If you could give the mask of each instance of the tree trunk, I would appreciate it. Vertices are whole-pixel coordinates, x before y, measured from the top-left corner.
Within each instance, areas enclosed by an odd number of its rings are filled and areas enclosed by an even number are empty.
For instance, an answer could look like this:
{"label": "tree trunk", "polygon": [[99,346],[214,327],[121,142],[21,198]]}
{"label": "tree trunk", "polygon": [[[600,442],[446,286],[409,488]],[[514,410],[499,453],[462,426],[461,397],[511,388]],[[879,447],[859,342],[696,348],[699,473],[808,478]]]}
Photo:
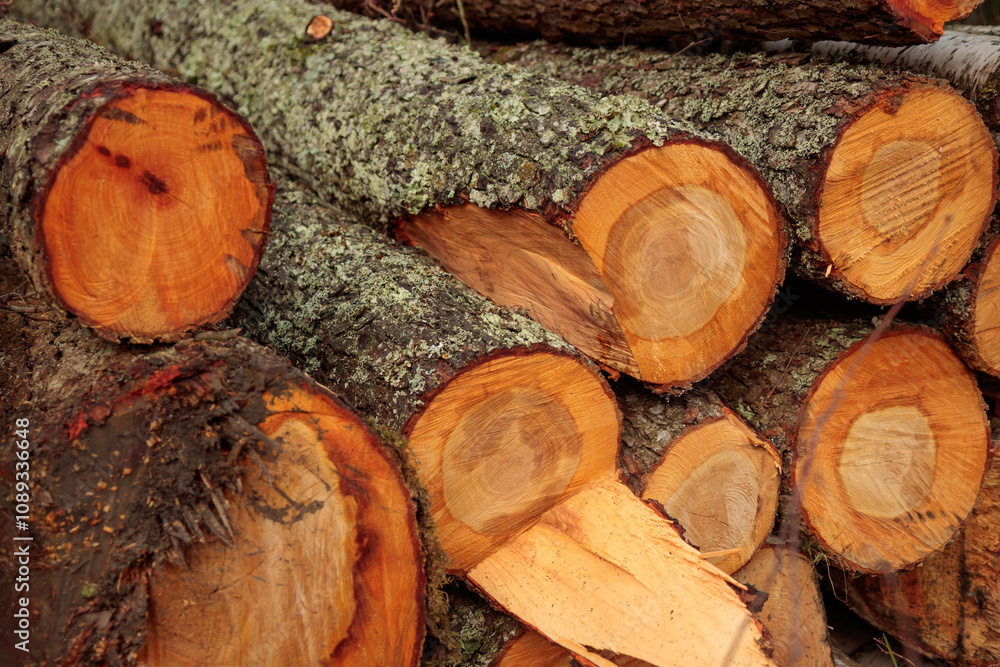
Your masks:
{"label": "tree trunk", "polygon": [[1000,665],[1000,585],[996,576],[1000,568],[1000,544],[998,526],[1000,519],[1000,460],[994,457],[976,510],[951,544],[926,559],[921,567],[896,575],[869,576],[847,579],[835,576],[832,582],[846,581],[846,598],[850,606],[867,621],[927,655],[940,657],[959,665]]}
{"label": "tree trunk", "polygon": [[[456,281],[420,252],[386,242],[369,229],[339,221],[329,210],[296,202],[297,196],[278,196],[270,244],[236,319],[254,335],[286,351],[320,380],[340,390],[366,414],[405,433],[421,484],[427,489],[438,538],[454,572],[463,575],[515,616],[563,645],[642,651],[653,664],[667,664],[667,647],[674,650],[687,625],[674,625],[667,612],[684,603],[686,623],[700,622],[694,599],[705,600],[725,619],[720,630],[736,638],[738,659],[753,664],[761,660],[746,610],[716,569],[701,565],[695,551],[681,541],[672,526],[611,478],[615,473],[619,423],[615,402],[605,383],[556,339],[529,319],[495,305]],[[516,565],[525,545],[550,544],[553,522],[583,495],[591,504],[571,511],[578,521],[609,520],[615,510],[641,516],[645,524],[633,526],[628,518],[606,531],[631,549],[650,539],[639,562],[622,562],[622,574],[610,574],[586,555],[607,552],[605,544],[578,545],[576,536],[562,536],[559,549],[572,568],[544,588],[545,603],[515,594],[499,596],[497,586],[526,591],[541,570]],[[606,608],[580,605],[579,593],[587,580],[600,582],[621,604],[643,608],[637,586],[650,586],[659,609],[627,633],[636,637],[617,644],[592,628],[607,625]],[[692,581],[699,594],[676,600],[660,578],[664,568],[685,571],[707,569]],[[677,562],[647,575],[648,560],[677,559],[676,551],[686,554]],[[653,647],[643,638],[655,629],[660,638]],[[650,544],[670,545],[671,551],[659,551]],[[600,531],[585,538],[600,542]],[[607,483],[618,489],[598,493]],[[608,552],[609,562],[624,558]],[[566,623],[576,630],[562,635]]]}
{"label": "tree trunk", "polygon": [[989,221],[995,199],[997,152],[990,133],[967,101],[941,82],[870,66],[854,66],[799,54],[680,57],[647,49],[587,50],[536,43],[497,51],[497,59],[588,86],[601,94],[635,94],[676,117],[718,134],[756,165],[789,215],[797,248],[793,262],[796,271],[835,290],[879,305],[922,298],[953,279],[968,261]]}
{"label": "tree trunk", "polygon": [[882,572],[909,567],[948,543],[973,508],[986,468],[989,441],[982,400],[975,379],[938,334],[922,327],[900,327],[869,343],[863,339],[873,329],[866,323],[836,323],[787,316],[754,340],[749,348],[717,377],[713,390],[788,456],[795,453],[788,466],[806,523],[816,540],[832,559],[853,572]]}
{"label": "tree trunk", "polygon": [[74,314],[108,340],[176,340],[191,329],[224,318],[254,273],[267,232],[272,193],[261,145],[244,120],[218,102],[212,95],[138,64],[120,59],[91,44],[3,19],[0,23],[0,152],[5,156],[0,181],[0,231],[8,240],[22,269],[56,307]]}
{"label": "tree trunk", "polygon": [[987,125],[994,131],[1000,130],[1000,39],[994,28],[982,26],[958,26],[958,30],[947,30],[936,43],[907,47],[890,47],[868,46],[846,42],[825,41],[812,45],[813,53],[830,56],[848,54],[853,58],[946,79],[973,102]]}
{"label": "tree trunk", "polygon": [[[86,329],[46,322],[23,323],[8,310],[0,323],[7,362],[2,380],[3,428],[19,444],[4,450],[3,469],[10,484],[3,506],[15,515],[4,543],[5,562],[18,565],[3,591],[33,661],[63,664],[315,664],[329,658],[341,665],[418,664],[424,634],[425,578],[411,498],[397,468],[396,459],[343,403],[272,353],[241,339],[189,341],[148,352],[100,341]],[[18,661],[29,655],[13,650]]]}
{"label": "tree trunk", "polygon": [[768,630],[775,648],[774,657],[776,662],[784,667],[834,667],[827,627],[826,616],[813,565],[797,548],[767,545],[759,550],[744,567],[734,574],[735,579],[767,593],[767,599],[755,615]]}
{"label": "tree trunk", "polygon": [[[641,389],[619,385],[615,388],[623,414],[622,455],[625,470],[645,469],[636,491],[682,527],[684,538],[703,552],[701,556],[727,574],[731,574],[744,565],[763,543],[774,525],[781,474],[781,458],[771,444],[751,430],[710,391],[694,390],[666,400]],[[652,466],[645,462],[650,458],[655,459]]]}
{"label": "tree trunk", "polygon": [[[672,4],[641,0],[630,2],[613,2],[606,0],[581,4],[564,0],[465,0],[454,5],[422,0],[415,10],[403,5],[403,14],[415,22],[451,26],[466,24],[476,31],[541,36],[551,41],[566,41],[613,45],[629,42],[662,46],[666,38],[682,38],[685,43],[708,38],[758,41],[772,39],[793,38],[813,41],[819,39],[841,39],[877,44],[906,44],[930,42],[940,37],[944,23],[966,17],[978,3],[974,0],[904,2],[900,0],[854,0],[847,2],[812,0],[806,3],[783,0],[750,6],[734,0]],[[359,0],[335,0],[334,4],[357,11],[364,9],[376,16],[399,12],[400,5],[381,0],[369,5]]]}
{"label": "tree trunk", "polygon": [[[683,386],[706,375],[745,344],[746,335],[758,326],[783,275],[786,237],[782,217],[756,172],[725,146],[631,98],[600,99],[589,92],[534,74],[517,74],[390,22],[378,22],[299,0],[240,0],[221,9],[196,1],[46,0],[17,9],[31,18],[56,24],[67,15],[99,42],[201,83],[232,99],[260,130],[272,160],[350,217],[380,225],[396,220],[402,237],[426,245],[447,268],[504,305],[526,308],[545,325],[602,363],[650,382]],[[334,30],[319,42],[305,36],[306,27],[319,11],[333,20]],[[485,248],[448,245],[458,233]],[[515,262],[487,262],[482,257],[514,257]],[[425,211],[429,219],[398,220]],[[263,49],[269,55],[263,68],[258,57]]]}

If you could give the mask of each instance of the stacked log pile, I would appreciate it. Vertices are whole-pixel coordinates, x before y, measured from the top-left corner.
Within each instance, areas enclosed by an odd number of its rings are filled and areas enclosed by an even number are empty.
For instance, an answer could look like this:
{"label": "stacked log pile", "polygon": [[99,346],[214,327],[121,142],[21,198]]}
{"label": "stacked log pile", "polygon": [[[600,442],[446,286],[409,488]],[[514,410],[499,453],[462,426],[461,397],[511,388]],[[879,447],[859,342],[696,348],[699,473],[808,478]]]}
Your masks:
{"label": "stacked log pile", "polygon": [[[395,12],[403,10],[426,29],[449,13],[445,6],[365,3],[364,9],[397,20],[378,21],[305,0],[233,0],[221,8],[198,0],[42,0],[13,7],[16,16],[94,40],[115,52],[0,18],[2,228],[12,259],[0,259],[3,429],[19,439],[0,456],[0,475],[11,488],[3,523],[30,548],[30,600],[2,586],[35,661],[68,664],[609,665],[831,665],[836,658],[810,558],[840,577],[841,594],[862,616],[922,652],[962,664],[997,664],[996,489],[986,408],[973,368],[997,374],[993,265],[998,158],[983,85],[814,53],[683,55],[653,49],[481,44],[478,54],[408,30]],[[691,27],[742,39],[836,37],[889,45],[935,40],[944,21],[971,11],[972,4],[866,2],[857,6],[816,2],[793,22],[778,9],[686,8]],[[655,3],[483,3],[457,3],[464,31],[511,30],[571,41],[656,43],[678,29]],[[840,304],[838,316],[771,309],[787,266],[817,285],[875,306]],[[926,299],[939,309],[938,329],[871,317],[876,306]],[[450,576],[481,597],[444,586]]]}

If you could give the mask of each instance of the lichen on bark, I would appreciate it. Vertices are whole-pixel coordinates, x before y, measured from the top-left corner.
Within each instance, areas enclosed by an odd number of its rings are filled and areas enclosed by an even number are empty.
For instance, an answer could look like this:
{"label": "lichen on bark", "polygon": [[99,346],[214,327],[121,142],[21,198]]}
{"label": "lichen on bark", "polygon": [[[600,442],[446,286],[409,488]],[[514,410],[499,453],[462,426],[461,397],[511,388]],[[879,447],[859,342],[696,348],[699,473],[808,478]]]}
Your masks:
{"label": "lichen on bark", "polygon": [[499,352],[517,354],[538,347],[569,352],[568,346],[522,313],[499,307],[457,281],[419,250],[394,244],[364,226],[343,222],[332,210],[309,203],[310,196],[286,191],[278,196],[272,221],[272,235],[256,277],[234,312],[233,324],[244,327],[248,334],[288,355],[305,370],[352,402],[358,409],[389,428],[400,431],[411,416],[419,412],[428,396],[462,369]]}

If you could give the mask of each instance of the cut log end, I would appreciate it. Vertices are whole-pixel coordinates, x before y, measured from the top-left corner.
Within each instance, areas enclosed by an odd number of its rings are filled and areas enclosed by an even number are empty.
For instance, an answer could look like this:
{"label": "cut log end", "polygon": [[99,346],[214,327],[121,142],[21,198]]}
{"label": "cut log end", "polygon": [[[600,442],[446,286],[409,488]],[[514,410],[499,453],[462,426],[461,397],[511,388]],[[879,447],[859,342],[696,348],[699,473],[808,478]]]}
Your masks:
{"label": "cut log end", "polygon": [[292,391],[269,399],[271,414],[260,424],[261,432],[281,445],[280,455],[267,461],[264,469],[254,467],[243,484],[245,500],[229,503],[227,514],[234,545],[211,542],[193,550],[186,570],[172,565],[150,576],[151,615],[143,664],[319,664],[329,660],[341,665],[417,664],[423,635],[423,571],[406,489],[377,443],[359,421],[319,395]]}
{"label": "cut log end", "polygon": [[989,448],[988,432],[982,399],[973,376],[938,336],[916,328],[890,332],[874,343],[860,342],[839,359],[812,390],[796,438],[795,484],[800,492],[805,519],[823,546],[847,569],[864,572],[894,571],[913,565],[948,542],[975,505],[985,472]]}
{"label": "cut log end", "polygon": [[184,86],[156,89],[122,86],[116,98],[99,109],[55,172],[36,214],[53,294],[60,304],[107,337],[170,340],[199,324],[214,322],[225,316],[254,273],[267,234],[273,189],[267,174],[262,146],[242,119],[218,103]]}
{"label": "cut log end", "polygon": [[546,351],[490,358],[455,377],[406,428],[422,482],[430,494],[440,542],[456,571],[466,572],[487,555],[532,525],[543,513],[580,489],[583,485],[614,470],[619,424],[616,404],[599,377],[572,357]]}
{"label": "cut log end", "polygon": [[655,501],[683,527],[685,539],[701,549],[702,553],[729,552],[706,560],[728,574],[743,566],[764,541],[772,529],[777,506],[780,481],[781,461],[774,447],[757,435],[727,409],[722,418],[690,429],[671,444],[657,468],[647,476],[641,498]]}
{"label": "cut log end", "polygon": [[635,357],[641,380],[681,386],[704,376],[741,348],[749,332],[757,327],[784,273],[785,224],[761,181],[724,151],[698,142],[681,142],[649,149],[622,160],[603,173],[583,199],[573,224],[573,231],[594,260],[614,299],[614,311]]}
{"label": "cut log end", "polygon": [[917,85],[893,92],[860,116],[844,131],[831,157],[819,196],[817,237],[827,260],[849,292],[878,305],[921,298],[955,277],[968,260],[987,224],[995,200],[997,153],[990,134],[970,104],[953,91],[925,85]]}

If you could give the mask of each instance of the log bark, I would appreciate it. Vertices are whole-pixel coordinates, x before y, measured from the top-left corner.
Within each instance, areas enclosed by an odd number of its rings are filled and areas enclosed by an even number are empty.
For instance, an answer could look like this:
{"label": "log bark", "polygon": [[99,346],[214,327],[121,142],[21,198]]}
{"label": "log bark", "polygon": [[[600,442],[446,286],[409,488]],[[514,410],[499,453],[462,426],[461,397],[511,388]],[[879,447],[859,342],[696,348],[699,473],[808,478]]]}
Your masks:
{"label": "log bark", "polygon": [[[733,639],[738,661],[759,665],[763,661],[747,611],[719,571],[700,563],[695,551],[680,540],[672,526],[614,480],[619,424],[615,401],[605,383],[560,342],[523,315],[498,307],[443,272],[433,261],[414,249],[391,244],[366,227],[341,222],[327,209],[296,202],[296,195],[279,195],[268,250],[236,318],[249,332],[285,351],[324,383],[343,391],[363,412],[404,433],[421,483],[427,490],[438,537],[455,573],[461,574],[510,613],[576,652],[612,650],[663,665],[703,613],[667,591],[663,572],[693,572],[692,585],[722,619],[719,634]],[[639,586],[654,591],[653,605],[624,638],[593,630],[607,624],[607,607],[580,604],[581,587],[589,580],[603,582],[620,605],[641,607]],[[541,588],[530,579],[542,571],[518,565],[526,547],[550,554],[558,547],[568,571]],[[565,511],[577,521],[613,522],[614,512],[628,512],[647,523],[633,528],[588,529],[585,536],[557,535]],[[626,549],[641,550],[641,560],[619,554],[604,543],[606,531]],[[593,561],[593,553],[622,565],[613,575]],[[675,624],[667,612],[683,602],[687,607],[682,624]],[[648,559],[675,561],[647,574]],[[658,552],[650,543],[671,547]]]}
{"label": "log bark", "polygon": [[953,542],[944,549],[928,557],[920,568],[893,576],[870,576],[855,578],[832,577],[834,583],[846,583],[844,593],[850,606],[863,618],[928,656],[939,657],[958,665],[1000,665],[1000,586],[997,579],[1000,557],[997,524],[1000,519],[1000,463],[995,457],[990,468],[976,509]]}
{"label": "log bark", "polygon": [[0,22],[0,105],[0,151],[4,156],[0,193],[0,231],[12,246],[21,268],[50,302],[112,340],[176,340],[194,328],[223,319],[252,276],[266,237],[273,189],[266,170],[262,146],[245,121],[210,94],[136,63],[125,61],[92,44],[7,20]]}
{"label": "log bark", "polygon": [[774,647],[774,661],[785,667],[834,667],[827,627],[826,616],[813,564],[796,547],[765,545],[734,575],[736,579],[768,594],[767,598],[755,616],[768,628]]}
{"label": "log bark", "polygon": [[947,80],[973,102],[989,128],[995,132],[1000,130],[1000,37],[988,26],[958,26],[958,29],[945,30],[940,40],[930,44],[906,47],[889,47],[869,46],[845,42],[823,41],[811,46],[813,53],[832,56],[850,54],[849,58],[876,63]]}
{"label": "log bark", "polygon": [[789,215],[797,248],[792,264],[799,274],[843,293],[880,305],[922,298],[953,279],[969,259],[989,221],[995,199],[997,152],[991,135],[971,105],[943,82],[869,65],[853,65],[800,54],[679,57],[646,49],[587,50],[537,43],[497,50],[496,59],[590,87],[601,94],[634,94],[672,115],[717,133],[756,165]]}
{"label": "log bark", "polygon": [[[781,458],[769,442],[751,430],[710,391],[697,389],[667,400],[636,387],[630,388],[618,384],[616,391],[623,414],[622,455],[626,469],[647,469],[635,491],[681,526],[685,540],[701,550],[703,558],[729,575],[741,568],[761,546],[773,528],[781,476]],[[650,453],[656,458],[651,466],[643,465]]]}
{"label": "log bark", "polygon": [[598,1],[582,5],[564,0],[464,0],[460,3],[436,3],[426,0],[416,3],[416,9],[382,0],[369,4],[356,0],[335,0],[335,4],[356,11],[365,10],[374,16],[401,15],[415,23],[454,26],[465,24],[470,28],[487,33],[540,36],[551,41],[570,41],[609,45],[628,43],[662,45],[666,38],[682,38],[686,43],[707,38],[759,41],[770,39],[794,38],[813,41],[832,38],[876,44],[906,44],[932,42],[941,36],[944,23],[966,17],[978,3],[974,0],[961,0],[950,2],[902,2],[898,0],[855,0],[837,3],[819,0],[804,3],[785,0],[751,7],[736,1],[686,3],[678,5],[639,0],[632,2]]}
{"label": "log bark", "polygon": [[[434,251],[446,267],[506,306],[527,308],[536,318],[605,365],[653,383],[683,386],[704,376],[745,344],[745,338],[761,321],[784,271],[784,221],[755,171],[727,147],[631,98],[604,98],[536,74],[510,72],[467,52],[410,32],[391,22],[378,22],[298,0],[240,0],[222,10],[197,2],[81,1],[45,0],[17,9],[30,18],[57,24],[65,17],[113,50],[152,62],[230,97],[260,130],[272,160],[352,219],[402,226],[399,234]],[[320,42],[304,36],[307,25],[320,11],[332,19],[337,27]],[[458,234],[475,244],[448,245]],[[268,54],[266,67],[257,58],[263,48]],[[426,212],[428,219],[400,219]],[[482,258],[516,258],[511,263]],[[247,29],[259,38],[245,40]]]}
{"label": "log bark", "polygon": [[[838,323],[787,316],[753,342],[746,352],[717,377],[712,389],[784,454],[804,519],[812,535],[832,560],[855,572],[898,570],[917,563],[949,542],[972,510],[986,469],[989,442],[981,394],[972,375],[937,333],[922,327],[900,327],[869,343],[864,340],[873,328],[865,322]],[[787,511],[798,512],[794,503]]]}
{"label": "log bark", "polygon": [[5,609],[27,610],[25,644],[32,661],[51,664],[318,664],[326,659],[342,665],[419,664],[425,619],[424,567],[410,493],[399,472],[396,458],[344,403],[271,352],[242,339],[185,341],[173,347],[149,350],[111,344],[76,326],[49,322],[20,322],[22,316],[5,310],[0,316],[6,362],[1,389],[4,434],[26,444],[3,449],[4,511],[8,516],[3,544],[5,562],[14,563],[12,551],[19,554],[18,587],[4,585]]}

